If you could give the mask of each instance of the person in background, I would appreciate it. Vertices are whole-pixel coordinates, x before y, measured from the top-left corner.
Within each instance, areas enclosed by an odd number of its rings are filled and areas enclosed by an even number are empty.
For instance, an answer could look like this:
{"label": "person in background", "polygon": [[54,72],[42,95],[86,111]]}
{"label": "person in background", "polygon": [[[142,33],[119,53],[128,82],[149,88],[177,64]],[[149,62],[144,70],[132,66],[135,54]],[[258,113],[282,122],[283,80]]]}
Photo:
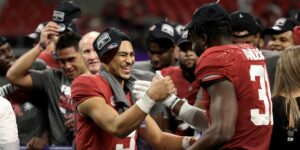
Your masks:
{"label": "person in background", "polygon": [[88,67],[89,71],[93,74],[95,74],[99,72],[101,63],[95,50],[93,47],[93,43],[96,38],[100,33],[95,31],[91,31],[91,32],[86,33],[82,38],[79,43],[79,47],[80,51],[81,52],[86,64]]}
{"label": "person in background", "polygon": [[[35,93],[31,91],[24,91],[13,85],[7,80],[6,75],[8,69],[13,65],[15,61],[15,57],[9,42],[4,36],[0,36],[0,63],[1,67],[0,84],[0,96],[4,97],[11,102],[11,104],[15,113],[18,129],[18,133],[20,141],[20,144],[25,146],[29,149],[42,149],[48,145],[49,141],[49,130],[47,112],[44,110],[47,110],[47,103],[43,100],[48,98],[44,95],[39,93]],[[36,60],[30,69],[41,70],[46,69],[46,65],[40,60]]]}
{"label": "person in background", "polygon": [[[176,95],[181,99],[186,99],[187,101],[190,105],[194,105],[199,88],[199,86],[196,80],[194,73],[198,57],[191,47],[192,46],[191,41],[187,39],[188,33],[187,31],[184,31],[179,38],[177,42],[180,51],[179,60],[179,66],[171,66],[164,68],[160,71],[163,76],[170,76],[174,83],[176,90]],[[171,121],[170,123],[170,127],[173,132],[179,135],[193,135],[193,130],[191,130],[187,124],[182,122],[181,120],[178,120],[178,118],[170,117],[169,121]],[[176,122],[171,122],[174,121]]]}
{"label": "person in background", "polygon": [[192,105],[194,104],[196,95],[194,95],[196,89],[196,94],[199,87],[198,85],[193,82],[196,80],[194,73],[198,57],[194,51],[192,49],[191,41],[187,39],[188,33],[186,30],[180,37],[177,43],[178,46],[180,51],[179,62],[179,66],[171,66],[164,68],[160,71],[163,76],[170,76],[172,79],[174,83],[177,90],[176,91],[178,97],[183,99],[183,98],[187,99],[190,104]]}
{"label": "person in background", "polygon": [[238,10],[230,14],[230,18],[232,22],[232,28],[233,32],[232,37],[233,38],[232,41],[234,43],[245,43],[250,44],[254,46],[257,46],[259,41],[258,42],[259,30],[260,32],[259,27],[254,17],[249,13]]}
{"label": "person in background", "polygon": [[168,22],[164,21],[161,21],[156,23],[149,28],[148,34],[146,38],[146,49],[147,49],[150,60],[148,61],[144,61],[136,62],[134,66],[133,65],[134,69],[144,70],[154,72],[163,68],[170,66],[177,65],[176,54],[174,53],[174,49],[176,46],[176,41],[175,36],[176,32],[173,26],[173,25]]}
{"label": "person in background", "polygon": [[[46,94],[48,98],[48,115],[50,126],[50,133],[51,137],[50,139],[51,145],[62,146],[71,146],[74,136],[74,126],[73,101],[71,98],[71,81],[80,74],[89,73],[88,69],[84,61],[83,57],[79,51],[79,42],[81,37],[77,33],[66,30],[62,32],[59,32],[60,26],[54,22],[50,21],[44,28],[41,33],[40,42],[30,50],[23,54],[7,72],[7,79],[17,86],[24,89],[29,89]],[[55,40],[58,39],[55,52],[59,59],[61,69],[50,69],[39,71],[29,70],[30,66],[43,50],[45,50],[46,46]]]}
{"label": "person in background", "polygon": [[[146,61],[140,61],[135,63],[133,67],[133,72],[136,72],[140,70],[155,73],[155,71],[171,66],[178,66],[177,55],[175,51],[177,46],[176,45],[176,36],[177,32],[174,28],[174,25],[167,21],[159,21],[154,24],[148,29],[148,33],[146,37],[146,49],[148,53],[150,60]],[[163,131],[171,132],[170,128],[170,124],[168,122],[169,118],[169,114],[167,110],[163,104],[157,103],[153,108],[150,113],[153,118],[159,126]],[[146,144],[145,144],[143,140],[139,138],[138,141],[140,149],[152,149]],[[142,78],[138,79],[146,80]],[[137,74],[139,73],[134,73]],[[147,80],[150,81],[152,80]]]}
{"label": "person in background", "polygon": [[15,56],[12,50],[11,46],[6,37],[2,36],[0,36],[0,76],[1,74],[0,83],[2,85],[7,84],[8,82],[5,77],[6,74],[8,69],[12,66],[15,60]]}
{"label": "person in background", "polygon": [[[68,30],[73,32],[77,32],[79,35],[79,31],[77,26],[73,19],[79,18],[81,14],[81,10],[79,6],[72,1],[71,0],[67,0],[61,2],[54,8],[52,17],[52,21],[56,22],[60,27],[59,31],[63,31]],[[41,54],[37,57],[44,61],[47,65],[47,67],[60,69],[58,58],[55,52],[55,47],[57,40],[56,38],[55,40],[47,45],[44,51],[40,53]],[[37,26],[35,31],[34,32],[27,35],[28,38],[32,39],[33,43],[33,47],[34,46],[39,43],[40,37],[41,32],[48,22],[42,22]],[[65,14],[62,17],[61,14]]]}
{"label": "person in background", "polygon": [[273,130],[270,147],[271,150],[280,149],[287,149],[291,150],[296,149],[300,146],[300,135],[299,131],[300,123],[299,109],[300,105],[300,75],[299,77],[300,69],[300,46],[291,46],[286,49],[282,52],[278,61],[277,66],[275,78],[275,83],[273,95],[272,99],[273,103],[273,109],[274,125]]}
{"label": "person in background", "polygon": [[294,40],[293,31],[294,27],[298,25],[299,24],[295,19],[291,18],[281,18],[277,19],[274,25],[270,28],[265,29],[264,34],[270,36],[270,40],[268,41],[266,49],[271,50],[282,51],[286,49],[288,47],[294,45]]}
{"label": "person in background", "polygon": [[[49,21],[46,26],[42,30],[39,42],[30,50],[26,53],[22,55],[8,71],[6,75],[8,80],[17,86],[22,89],[31,90],[37,93],[42,93],[46,95],[48,99],[43,101],[47,101],[47,108],[50,132],[50,146],[71,146],[74,136],[74,117],[72,105],[70,83],[77,75],[88,72],[87,68],[83,61],[81,54],[78,51],[78,44],[81,36],[77,34],[78,32],[74,31],[72,27],[74,24],[72,19],[79,17],[81,13],[81,9],[72,1],[61,1],[55,8],[53,12],[52,21]],[[30,70],[29,68],[42,52],[53,42],[55,46],[55,51],[52,55],[57,59],[59,59],[60,65],[60,69],[49,69],[41,71]],[[57,44],[61,36],[69,36],[71,39],[65,38],[59,43],[66,43],[64,44]],[[55,52],[60,52],[59,54]]]}
{"label": "person in background", "polygon": [[[250,13],[241,11],[240,10],[234,12],[230,14],[230,18],[232,22],[233,39],[233,43],[246,43],[250,44],[254,46],[260,46],[261,48],[261,39],[260,37],[262,33],[261,32],[263,31],[261,26],[258,22]],[[273,51],[266,49],[260,49],[260,50],[266,59],[268,76],[269,76],[269,81],[271,89],[273,88],[274,83],[274,79],[276,67],[276,64],[280,54],[281,53],[277,51]]]}
{"label": "person in background", "polygon": [[3,150],[19,150],[20,145],[18,136],[18,132],[17,127],[15,115],[12,107],[10,102],[1,96],[0,97],[0,149]]}

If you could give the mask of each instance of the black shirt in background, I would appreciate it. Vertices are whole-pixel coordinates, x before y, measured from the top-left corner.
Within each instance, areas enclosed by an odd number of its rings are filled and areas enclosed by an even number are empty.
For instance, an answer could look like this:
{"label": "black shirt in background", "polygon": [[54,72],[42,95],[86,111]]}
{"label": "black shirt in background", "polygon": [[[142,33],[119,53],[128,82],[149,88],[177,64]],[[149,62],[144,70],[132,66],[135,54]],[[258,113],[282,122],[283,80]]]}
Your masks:
{"label": "black shirt in background", "polygon": [[[273,115],[274,123],[271,141],[270,146],[270,150],[275,150],[282,149],[291,150],[295,149],[295,150],[300,148],[300,136],[299,119],[298,122],[298,127],[294,129],[294,140],[289,142],[288,141],[288,136],[287,131],[288,133],[287,125],[288,127],[288,122],[285,110],[285,97],[280,96],[276,96],[272,98],[273,108]],[[300,97],[298,97],[296,98],[298,105],[299,109],[300,107]]]}

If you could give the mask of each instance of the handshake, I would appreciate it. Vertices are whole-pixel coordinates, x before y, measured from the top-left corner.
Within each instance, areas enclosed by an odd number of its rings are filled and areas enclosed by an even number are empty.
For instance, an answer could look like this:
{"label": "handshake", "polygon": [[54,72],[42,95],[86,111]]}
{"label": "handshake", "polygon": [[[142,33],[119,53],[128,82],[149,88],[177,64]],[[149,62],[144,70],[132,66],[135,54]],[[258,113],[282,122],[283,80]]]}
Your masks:
{"label": "handshake", "polygon": [[[179,98],[172,93],[175,92],[173,83],[170,77],[162,77],[159,71],[156,71],[156,77],[151,81],[153,82],[139,80],[135,81],[134,86],[133,93],[135,97],[139,99],[136,104],[143,112],[148,113],[156,102],[161,102],[180,118],[195,128],[201,131],[206,131],[209,125],[207,116],[206,111],[190,105]],[[182,106],[173,108],[177,103]]]}
{"label": "handshake", "polygon": [[[170,77],[165,77],[165,78],[161,75],[160,71],[156,71],[156,76],[152,81],[152,82],[142,80],[138,80],[134,82],[133,91],[132,91],[135,97],[140,100],[136,104],[147,114],[155,103],[156,102],[161,102],[166,106],[171,109],[175,106],[176,103],[181,100],[178,97],[172,93],[176,92],[175,91],[174,85]],[[142,104],[140,104],[142,100],[143,101]]]}

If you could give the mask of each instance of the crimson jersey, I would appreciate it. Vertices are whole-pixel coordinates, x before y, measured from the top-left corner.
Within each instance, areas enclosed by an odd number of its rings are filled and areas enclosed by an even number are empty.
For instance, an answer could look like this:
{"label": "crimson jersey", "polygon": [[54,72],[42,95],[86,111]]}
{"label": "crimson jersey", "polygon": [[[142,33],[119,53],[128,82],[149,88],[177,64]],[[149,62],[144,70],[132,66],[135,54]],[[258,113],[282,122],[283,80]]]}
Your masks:
{"label": "crimson jersey", "polygon": [[199,89],[199,85],[197,81],[191,83],[187,80],[185,78],[183,75],[182,69],[178,66],[171,66],[161,70],[162,75],[165,76],[170,76],[171,78],[172,79],[177,91],[177,93],[176,95],[180,98],[184,98],[188,100],[189,104],[193,105],[196,99],[196,96]]}
{"label": "crimson jersey", "polygon": [[[128,137],[122,139],[116,137],[111,134],[106,132],[96,125],[91,118],[81,116],[77,112],[77,119],[78,117],[77,124],[76,145],[76,149],[83,150],[110,150],[123,149],[127,149],[136,150],[136,138],[137,130],[133,131]],[[114,102],[113,97],[114,99],[113,93],[109,84],[101,75],[81,75],[73,80],[72,85],[72,97],[75,101],[77,105],[92,97],[100,96],[104,98],[107,104],[115,108]],[[130,98],[130,94],[128,92],[127,97],[131,104]]]}
{"label": "crimson jersey", "polygon": [[[207,49],[198,60],[195,72],[198,82],[202,83],[225,77],[234,85],[238,104],[238,114],[235,133],[233,137],[229,143],[225,145],[225,148],[232,149],[240,149],[263,150],[268,149],[272,131],[273,118],[272,111],[272,107],[269,84],[265,61],[264,57],[258,49],[246,44],[240,44],[236,45],[230,45],[218,46]],[[208,93],[204,89],[204,103],[206,111],[210,118],[210,99]]]}

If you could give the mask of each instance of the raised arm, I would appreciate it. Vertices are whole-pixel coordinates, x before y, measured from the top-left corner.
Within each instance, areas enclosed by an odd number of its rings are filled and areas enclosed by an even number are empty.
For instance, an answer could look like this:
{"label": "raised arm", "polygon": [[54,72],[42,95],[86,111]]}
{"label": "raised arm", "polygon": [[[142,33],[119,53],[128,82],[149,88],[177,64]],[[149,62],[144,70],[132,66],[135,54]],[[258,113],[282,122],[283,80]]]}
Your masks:
{"label": "raised arm", "polygon": [[9,81],[16,85],[20,87],[28,88],[32,87],[32,79],[29,73],[30,68],[34,62],[38,57],[41,51],[43,51],[47,45],[51,42],[52,42],[53,35],[58,35],[58,25],[53,22],[49,22],[43,30],[42,30],[39,44],[37,44],[30,50],[21,56],[8,71],[6,76]]}

